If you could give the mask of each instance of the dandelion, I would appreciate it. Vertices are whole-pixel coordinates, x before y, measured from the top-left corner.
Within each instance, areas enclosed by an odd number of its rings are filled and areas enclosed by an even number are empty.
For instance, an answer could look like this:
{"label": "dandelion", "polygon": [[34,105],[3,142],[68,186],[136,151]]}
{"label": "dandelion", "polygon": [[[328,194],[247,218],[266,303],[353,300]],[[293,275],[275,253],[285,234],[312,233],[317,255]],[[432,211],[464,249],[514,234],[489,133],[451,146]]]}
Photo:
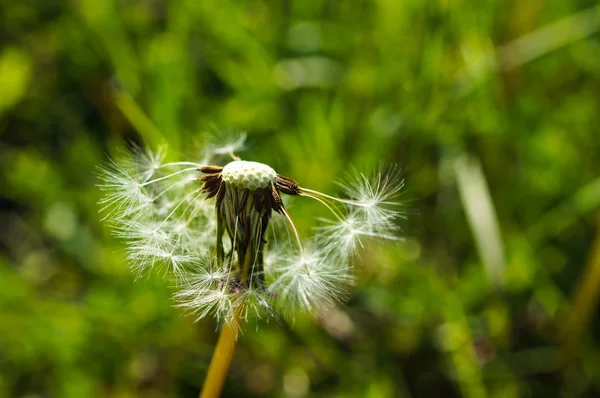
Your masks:
{"label": "dandelion", "polygon": [[[346,197],[338,197],[300,186],[294,179],[280,175],[268,165],[239,158],[233,151],[243,148],[243,138],[222,146],[214,145],[210,154],[200,162],[164,162],[163,152],[153,153],[136,148],[131,158],[111,161],[100,170],[101,186],[107,192],[101,204],[117,235],[127,241],[128,258],[134,272],[139,276],[155,271],[174,276],[177,283],[176,301],[199,319],[212,316],[225,325],[220,339],[228,334],[228,346],[233,347],[240,321],[255,317],[272,316],[278,313],[292,315],[298,311],[321,310],[347,297],[347,288],[352,282],[351,261],[367,239],[399,240],[398,220],[404,216],[397,200],[403,185],[398,169],[380,170],[371,177],[354,171],[340,184]],[[331,213],[331,218],[320,222],[313,237],[302,238],[284,204],[283,196],[293,196],[311,199],[323,205]],[[281,234],[271,221],[273,217],[280,217],[290,234]],[[234,160],[222,161],[226,155]]]}

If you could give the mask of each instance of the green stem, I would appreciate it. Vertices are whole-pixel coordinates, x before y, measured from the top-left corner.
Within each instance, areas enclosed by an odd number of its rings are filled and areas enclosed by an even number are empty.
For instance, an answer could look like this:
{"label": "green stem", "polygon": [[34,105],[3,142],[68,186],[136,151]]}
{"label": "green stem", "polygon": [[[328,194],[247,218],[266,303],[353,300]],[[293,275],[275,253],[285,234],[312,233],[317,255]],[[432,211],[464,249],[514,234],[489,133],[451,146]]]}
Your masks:
{"label": "green stem", "polygon": [[238,330],[236,326],[240,320],[241,310],[235,312],[234,319],[224,325],[217,343],[202,390],[199,397],[202,398],[216,398],[220,396],[234,352],[238,334]]}
{"label": "green stem", "polygon": [[[202,390],[199,396],[201,398],[216,398],[220,396],[233,356],[238,335],[238,327],[244,308],[243,302],[235,311],[232,319],[225,323],[222,330],[214,352]],[[245,283],[252,258],[251,251],[249,247],[244,257],[241,261],[244,265],[240,268],[244,270],[241,283]]]}

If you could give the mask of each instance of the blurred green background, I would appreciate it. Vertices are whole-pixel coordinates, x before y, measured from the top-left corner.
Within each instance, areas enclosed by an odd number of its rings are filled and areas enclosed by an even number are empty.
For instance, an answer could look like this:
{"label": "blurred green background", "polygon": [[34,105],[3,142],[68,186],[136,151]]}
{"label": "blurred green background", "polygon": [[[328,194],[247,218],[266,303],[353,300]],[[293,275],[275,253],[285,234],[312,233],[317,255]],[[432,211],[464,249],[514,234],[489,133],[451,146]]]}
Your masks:
{"label": "blurred green background", "polygon": [[[282,319],[245,326],[223,395],[257,397],[600,397],[600,325],[595,310],[600,283],[600,244],[597,213],[600,203],[600,8],[589,0],[473,1],[197,1],[123,0],[0,1],[0,397],[196,397],[218,335],[212,318],[197,322],[172,305],[172,286],[158,276],[133,282],[121,244],[99,220],[95,167],[129,143],[170,144],[172,158],[195,161],[193,148],[202,133],[226,129],[248,132],[248,149],[240,156],[267,163],[312,188],[336,194],[335,178],[343,177],[351,164],[361,170],[395,162],[406,171],[404,242],[393,246],[367,245],[356,267],[358,282],[348,303],[320,316],[297,316],[292,324]],[[303,234],[309,233],[318,206],[294,200],[289,207]]]}

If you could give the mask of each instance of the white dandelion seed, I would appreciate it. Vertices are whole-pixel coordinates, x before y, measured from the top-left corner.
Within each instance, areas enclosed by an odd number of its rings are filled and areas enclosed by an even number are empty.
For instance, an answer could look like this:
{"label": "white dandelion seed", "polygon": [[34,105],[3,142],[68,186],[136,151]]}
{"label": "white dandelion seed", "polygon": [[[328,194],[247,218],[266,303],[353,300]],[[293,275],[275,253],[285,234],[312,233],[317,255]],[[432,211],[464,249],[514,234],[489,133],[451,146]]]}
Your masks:
{"label": "white dandelion seed", "polygon": [[144,179],[137,170],[130,167],[126,162],[112,160],[108,163],[99,169],[99,175],[103,182],[99,187],[106,192],[105,196],[100,202],[102,207],[100,211],[107,213],[105,218],[125,219],[134,216],[147,208],[150,202],[150,198],[139,182]]}
{"label": "white dandelion seed", "polygon": [[342,301],[347,295],[347,287],[352,283],[353,279],[349,272],[349,265],[343,258],[336,256],[334,252],[329,250],[309,248],[290,253],[282,258],[282,262],[271,270],[275,279],[270,285],[269,290],[275,295],[279,296],[284,302],[283,308],[292,314],[298,310],[308,311],[323,310],[337,302]]}
{"label": "white dandelion seed", "polygon": [[210,137],[206,145],[206,149],[209,159],[213,158],[216,155],[230,155],[232,158],[240,160],[234,153],[244,151],[247,137],[246,133],[226,133],[221,132],[218,137]]}
{"label": "white dandelion seed", "polygon": [[331,251],[335,251],[343,255],[350,256],[355,255],[359,249],[364,247],[362,240],[370,234],[370,230],[361,219],[351,212],[345,218],[331,219],[321,219],[322,225],[315,228],[318,232],[329,245]]}
{"label": "white dandelion seed", "polygon": [[[348,255],[355,254],[359,248],[363,247],[363,240],[367,239],[397,241],[401,239],[399,234],[400,230],[398,222],[405,217],[398,198],[404,186],[404,182],[399,169],[394,166],[385,170],[380,170],[370,176],[355,171],[339,184],[347,195],[347,198],[339,198],[309,189],[301,188],[300,195],[309,197],[325,205],[332,212],[334,219],[326,220],[323,225],[316,228],[324,238],[329,239],[333,249],[340,248]],[[343,210],[339,210],[339,206],[343,206]]]}
{"label": "white dandelion seed", "polygon": [[397,227],[396,221],[400,218],[405,218],[405,214],[401,210],[398,198],[404,186],[404,182],[399,168],[393,166],[384,170],[380,170],[369,176],[359,172],[355,171],[349,175],[345,181],[339,182],[347,196],[353,201],[354,211],[363,215],[365,221],[369,228],[374,231],[386,231],[381,233],[382,237],[388,231],[392,232],[388,237],[393,235]]}

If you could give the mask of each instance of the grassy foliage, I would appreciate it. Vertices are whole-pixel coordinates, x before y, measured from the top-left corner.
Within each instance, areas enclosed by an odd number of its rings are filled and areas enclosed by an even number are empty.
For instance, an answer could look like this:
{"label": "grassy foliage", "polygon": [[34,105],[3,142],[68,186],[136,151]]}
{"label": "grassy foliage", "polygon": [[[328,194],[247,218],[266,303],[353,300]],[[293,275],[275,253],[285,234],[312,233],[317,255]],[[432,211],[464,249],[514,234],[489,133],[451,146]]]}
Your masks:
{"label": "grassy foliage", "polygon": [[[358,281],[349,303],[328,313],[248,326],[242,336],[223,395],[230,396],[483,397],[594,396],[600,393],[599,325],[595,312],[600,274],[597,210],[600,206],[600,57],[600,10],[592,1],[517,2],[325,1],[146,1],[0,2],[0,226],[0,396],[196,396],[218,334],[211,319],[195,323],[171,302],[172,287],[157,274],[134,283],[122,246],[99,221],[95,166],[131,143],[168,144],[174,159],[194,157],[206,132],[222,136],[229,129],[247,131],[250,147],[240,156],[267,164],[322,192],[340,193],[341,188],[330,183],[353,167],[367,169],[394,162],[406,170],[406,241],[392,248],[371,244],[362,249]],[[307,231],[320,206],[290,201],[299,230]]]}

